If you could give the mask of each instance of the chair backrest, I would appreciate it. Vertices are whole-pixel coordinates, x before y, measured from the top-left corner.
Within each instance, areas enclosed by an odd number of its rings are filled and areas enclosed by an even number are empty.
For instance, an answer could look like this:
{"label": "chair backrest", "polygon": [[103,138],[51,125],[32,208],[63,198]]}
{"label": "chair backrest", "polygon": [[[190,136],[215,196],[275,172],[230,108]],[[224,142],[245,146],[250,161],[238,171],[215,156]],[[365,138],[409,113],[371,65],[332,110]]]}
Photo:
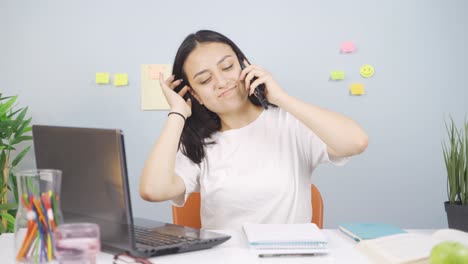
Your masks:
{"label": "chair backrest", "polygon": [[323,229],[323,209],[324,211],[323,200],[321,194],[318,189],[314,184],[311,184],[311,189],[312,209],[312,220],[311,222],[316,224],[319,228]]}
{"label": "chair backrest", "polygon": [[[180,207],[172,206],[172,210],[173,220],[174,224],[196,228],[201,228],[200,205],[200,193],[196,192],[190,194],[184,206]],[[312,214],[312,220],[311,222],[316,224],[319,228],[323,228],[323,201],[321,195],[319,191],[314,184],[311,184]]]}
{"label": "chair backrest", "polygon": [[200,204],[201,200],[199,192],[194,192],[189,195],[186,202],[183,207],[172,206],[172,210],[173,220],[174,224],[191,227],[196,228],[201,228]]}

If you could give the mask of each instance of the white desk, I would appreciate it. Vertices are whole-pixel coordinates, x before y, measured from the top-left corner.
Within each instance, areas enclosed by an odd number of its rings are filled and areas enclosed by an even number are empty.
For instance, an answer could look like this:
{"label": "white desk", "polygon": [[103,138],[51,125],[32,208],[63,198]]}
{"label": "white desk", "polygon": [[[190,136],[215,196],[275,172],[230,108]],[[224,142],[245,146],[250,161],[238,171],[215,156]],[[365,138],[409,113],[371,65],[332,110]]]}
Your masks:
{"label": "white desk", "polygon": [[[217,263],[227,264],[234,263],[238,264],[257,263],[329,263],[364,264],[371,263],[366,257],[354,249],[356,242],[339,231],[334,229],[325,229],[324,232],[328,239],[331,252],[328,256],[296,257],[260,258],[252,251],[248,247],[244,233],[240,232],[216,231],[232,235],[231,239],[224,243],[216,247],[210,249],[176,254],[156,257],[151,259],[155,264],[188,263],[202,263],[204,264]],[[0,256],[1,262],[7,264],[14,263],[14,234],[4,234],[0,236]],[[106,253],[99,253],[97,264],[112,263],[113,256]],[[414,232],[430,234],[432,230],[412,230],[409,232]]]}

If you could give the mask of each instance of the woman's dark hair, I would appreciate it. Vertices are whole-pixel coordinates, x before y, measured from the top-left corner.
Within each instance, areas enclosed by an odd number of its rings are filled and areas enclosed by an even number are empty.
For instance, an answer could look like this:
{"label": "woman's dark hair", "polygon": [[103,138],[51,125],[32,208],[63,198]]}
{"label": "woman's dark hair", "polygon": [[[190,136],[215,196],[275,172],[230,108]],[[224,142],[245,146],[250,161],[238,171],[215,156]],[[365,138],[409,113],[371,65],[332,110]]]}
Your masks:
{"label": "woman's dark hair", "polygon": [[[202,106],[189,91],[184,95],[184,99],[190,98],[192,103],[192,114],[187,120],[183,129],[180,142],[182,146],[182,153],[195,163],[199,165],[205,156],[205,151],[204,147],[211,144],[216,144],[212,141],[206,141],[210,136],[221,128],[220,120],[217,114],[209,110],[203,105]],[[173,73],[175,80],[180,79],[184,80],[179,86],[174,89],[177,93],[186,85],[191,86],[188,81],[186,74],[183,69],[184,63],[191,52],[201,43],[211,43],[215,42],[229,45],[235,53],[241,63],[246,58],[240,49],[227,37],[219,33],[208,30],[201,30],[193,34],[188,35],[184,40],[178,50],[173,65]],[[261,105],[256,96],[249,96],[250,101],[256,105]]]}

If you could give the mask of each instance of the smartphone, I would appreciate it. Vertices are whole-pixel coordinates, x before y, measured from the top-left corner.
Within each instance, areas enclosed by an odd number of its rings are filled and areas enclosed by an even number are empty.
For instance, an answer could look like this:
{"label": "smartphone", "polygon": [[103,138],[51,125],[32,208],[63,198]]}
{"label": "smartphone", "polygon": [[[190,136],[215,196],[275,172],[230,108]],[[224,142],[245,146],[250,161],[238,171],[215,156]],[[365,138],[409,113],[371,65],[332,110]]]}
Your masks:
{"label": "smartphone", "polygon": [[[255,88],[253,93],[260,103],[264,108],[266,111],[268,108],[268,103],[264,95],[265,95],[265,91],[266,89],[264,84],[261,84]],[[244,66],[243,60],[239,60],[240,64],[242,70],[245,69],[245,64]],[[257,78],[258,77],[254,77],[251,81],[252,84]]]}

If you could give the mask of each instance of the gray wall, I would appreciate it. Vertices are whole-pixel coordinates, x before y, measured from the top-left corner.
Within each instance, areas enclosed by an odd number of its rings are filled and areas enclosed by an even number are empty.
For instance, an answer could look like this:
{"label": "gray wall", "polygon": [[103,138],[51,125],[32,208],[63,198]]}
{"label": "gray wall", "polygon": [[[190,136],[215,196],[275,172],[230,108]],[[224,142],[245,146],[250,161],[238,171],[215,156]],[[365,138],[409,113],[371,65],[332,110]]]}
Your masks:
{"label": "gray wall", "polygon": [[[140,110],[140,65],[146,63],[172,63],[177,47],[188,33],[205,28],[220,31],[235,41],[252,61],[268,69],[288,92],[307,101],[348,115],[361,124],[369,134],[370,143],[366,152],[355,158],[344,167],[322,166],[315,171],[314,178],[322,193],[325,204],[325,226],[332,229],[341,221],[383,221],[409,228],[441,228],[447,225],[443,204],[446,197],[445,173],[440,143],[444,136],[444,118],[450,113],[460,125],[467,112],[468,87],[464,78],[468,69],[468,1],[460,0],[375,1],[371,0],[339,1],[185,1],[30,1],[0,0],[0,89],[2,93],[20,96],[20,105],[29,107],[34,124],[114,128],[121,128],[125,133],[134,215],[171,222],[170,203],[147,203],[138,196],[138,181],[145,159],[160,132],[167,113],[154,111],[144,112]],[[99,71],[129,72],[129,87],[98,86],[94,84],[94,74]],[[368,95],[361,97],[348,96],[348,84],[356,81],[364,82]],[[358,48],[357,54],[339,55],[338,50],[341,41],[354,40]],[[373,78],[364,80],[359,75],[359,66],[371,63],[377,71]],[[348,76],[344,82],[328,82],[329,71],[343,68]],[[23,164],[24,168],[35,166],[32,151]]]}

